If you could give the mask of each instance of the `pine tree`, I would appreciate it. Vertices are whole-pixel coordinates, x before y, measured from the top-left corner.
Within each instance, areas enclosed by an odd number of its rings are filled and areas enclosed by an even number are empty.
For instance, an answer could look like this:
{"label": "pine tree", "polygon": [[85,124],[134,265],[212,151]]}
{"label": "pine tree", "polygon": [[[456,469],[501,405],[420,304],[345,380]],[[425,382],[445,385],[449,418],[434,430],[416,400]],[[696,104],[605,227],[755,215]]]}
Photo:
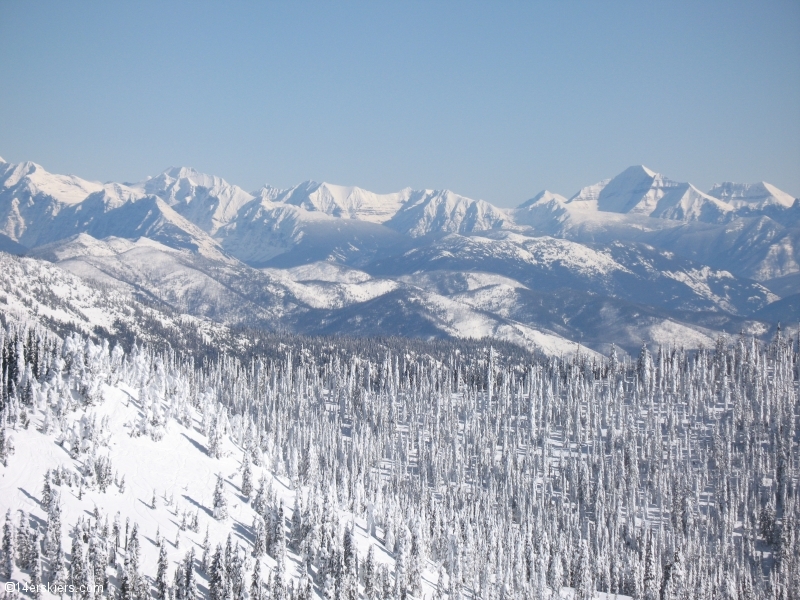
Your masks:
{"label": "pine tree", "polygon": [[279,556],[284,556],[286,551],[285,518],[285,514],[282,500],[281,500],[276,513],[273,525],[273,529],[271,537],[272,543],[272,553],[277,560]]}
{"label": "pine tree", "polygon": [[112,534],[114,538],[114,544],[115,548],[119,548],[120,546],[121,527],[120,522],[120,515],[118,511],[114,518],[112,529]]}
{"label": "pine tree", "polygon": [[[327,574],[324,581],[323,590],[323,600],[336,600],[337,597],[336,592],[336,587],[334,578],[331,574]],[[277,595],[272,597],[277,598]]]}
{"label": "pine tree", "polygon": [[303,538],[303,528],[301,495],[299,492],[295,495],[295,499],[290,528],[290,533],[291,545],[295,550],[299,550],[301,546]]}
{"label": "pine tree", "polygon": [[140,546],[138,534],[138,524],[134,522],[127,546],[127,552],[132,572],[137,573],[139,572],[140,562]]}
{"label": "pine tree", "polygon": [[595,594],[595,588],[593,574],[593,570],[590,561],[588,546],[585,540],[581,540],[580,545],[579,555],[576,567],[575,588],[577,593],[577,597],[581,600],[591,600]]}
{"label": "pine tree", "polygon": [[209,564],[210,557],[210,553],[209,530],[208,526],[207,526],[202,546],[203,550],[201,561],[201,567],[204,574],[208,575],[209,571],[210,563]]}
{"label": "pine tree", "polygon": [[218,544],[212,558],[208,580],[210,600],[229,600],[228,587],[223,550],[222,546]]}
{"label": "pine tree", "polygon": [[42,570],[42,564],[40,548],[40,539],[38,531],[34,535],[33,543],[31,548],[30,567],[31,578],[30,580],[33,590],[33,597],[38,600],[42,597],[42,587],[43,583]]}
{"label": "pine tree", "polygon": [[10,437],[6,433],[4,424],[0,423],[0,464],[6,467],[8,466],[8,459],[13,453],[13,444]]}
{"label": "pine tree", "polygon": [[357,552],[352,525],[348,526],[345,531],[343,549],[343,571],[340,584],[341,593],[340,594],[343,600],[358,600]]}
{"label": "pine tree", "polygon": [[173,591],[175,600],[187,600],[187,591],[185,586],[186,582],[186,578],[183,564],[179,563],[176,567],[174,575]]}
{"label": "pine tree", "polygon": [[228,510],[224,487],[224,481],[221,474],[217,474],[217,479],[213,499],[213,514],[215,519],[220,520],[224,520],[228,518]]}
{"label": "pine tree", "polygon": [[185,588],[186,600],[195,600],[197,597],[197,584],[194,564],[196,560],[194,546],[186,554],[184,560]]}
{"label": "pine tree", "polygon": [[44,475],[44,479],[42,495],[41,500],[41,505],[47,510],[52,500],[52,493],[51,478],[50,469],[48,469]]}
{"label": "pine tree", "polygon": [[266,552],[266,530],[263,521],[259,516],[255,516],[252,529],[254,534],[253,550],[252,555],[257,558],[263,557]]}
{"label": "pine tree", "polygon": [[242,462],[242,473],[241,477],[242,481],[241,488],[241,492],[244,497],[249,499],[253,491],[252,482],[252,476],[250,464],[249,452],[245,449]]}
{"label": "pine tree", "polygon": [[267,481],[265,476],[262,472],[262,475],[259,479],[259,487],[253,500],[252,504],[254,511],[264,519],[266,515],[267,503],[267,487],[266,489]]}
{"label": "pine tree", "polygon": [[[70,557],[70,583],[76,590],[80,590],[85,583],[86,576],[85,573],[87,569],[83,554],[83,549],[81,539],[81,534],[76,527],[73,533]],[[84,599],[84,594],[76,591],[76,597],[80,599]]]}
{"label": "pine tree", "polygon": [[398,539],[398,549],[395,558],[395,568],[394,591],[395,596],[399,598],[405,598],[408,592],[407,570],[408,564],[408,550],[407,531],[404,526]]}
{"label": "pine tree", "polygon": [[159,600],[167,600],[168,596],[168,587],[167,573],[169,564],[167,554],[166,547],[163,541],[160,544],[155,583],[156,591],[156,598]]}
{"label": "pine tree", "polygon": [[286,594],[285,577],[285,558],[280,554],[276,560],[276,566],[274,579],[272,585],[272,600],[286,600],[287,596]]}
{"label": "pine tree", "polygon": [[645,556],[643,586],[644,584],[644,596],[646,600],[658,600],[660,595],[661,579],[661,574],[660,569],[657,563],[658,559],[655,554],[655,545],[652,533],[648,530]]}
{"label": "pine tree", "polygon": [[363,572],[365,596],[368,600],[373,600],[376,596],[377,592],[376,583],[376,564],[374,544],[371,544],[364,564]]}
{"label": "pine tree", "polygon": [[120,577],[119,596],[119,600],[134,600],[136,597],[136,584],[135,580],[132,580],[129,561],[126,556]]}
{"label": "pine tree", "polygon": [[90,564],[86,564],[82,576],[81,587],[79,595],[86,600],[94,600],[95,596],[94,573]]}
{"label": "pine tree", "polygon": [[15,551],[14,536],[14,528],[11,516],[10,508],[7,512],[3,529],[2,548],[2,552],[0,555],[0,574],[8,581],[11,577],[13,572]]}
{"label": "pine tree", "polygon": [[677,549],[674,555],[673,562],[665,567],[664,572],[664,576],[660,596],[661,600],[683,600],[685,592],[684,581],[685,576],[682,553]]}
{"label": "pine tree", "polygon": [[298,594],[295,596],[296,600],[313,600],[314,596],[312,582],[308,572],[307,568],[304,568],[298,585]]}
{"label": "pine tree", "polygon": [[445,595],[447,589],[444,582],[444,566],[440,565],[438,572],[437,582],[436,587],[434,594],[434,600],[444,600]]}
{"label": "pine tree", "polygon": [[408,566],[408,585],[411,591],[415,594],[421,594],[422,590],[422,572],[424,559],[422,545],[422,537],[419,526],[416,523],[412,530]]}
{"label": "pine tree", "polygon": [[62,551],[61,540],[61,510],[59,492],[52,491],[50,501],[46,508],[47,510],[47,526],[45,542],[45,547],[48,558],[52,564],[56,555]]}
{"label": "pine tree", "polygon": [[108,563],[108,556],[106,550],[106,544],[103,539],[98,539],[97,535],[92,535],[90,539],[88,553],[88,566],[93,572],[93,578],[94,584],[103,590],[108,589],[108,578],[106,570]]}
{"label": "pine tree", "polygon": [[261,575],[261,562],[258,557],[254,562],[254,566],[251,580],[250,593],[250,600],[262,600],[263,596],[263,583]]}
{"label": "pine tree", "polygon": [[246,600],[248,591],[246,581],[246,577],[243,560],[237,543],[232,559],[232,564],[230,569],[231,593],[232,600]]}
{"label": "pine tree", "polygon": [[52,574],[51,581],[55,586],[63,588],[68,583],[69,575],[64,557],[63,549],[59,548],[57,552],[54,560],[51,564]]}
{"label": "pine tree", "polygon": [[227,537],[226,542],[224,554],[224,565],[226,578],[226,582],[230,588],[231,573],[233,565],[233,553],[234,553],[232,541],[232,535],[229,533]]}
{"label": "pine tree", "polygon": [[16,543],[18,558],[18,564],[21,569],[27,571],[30,567],[31,545],[31,540],[33,533],[30,527],[29,519],[25,511],[21,511],[19,525],[17,529]]}

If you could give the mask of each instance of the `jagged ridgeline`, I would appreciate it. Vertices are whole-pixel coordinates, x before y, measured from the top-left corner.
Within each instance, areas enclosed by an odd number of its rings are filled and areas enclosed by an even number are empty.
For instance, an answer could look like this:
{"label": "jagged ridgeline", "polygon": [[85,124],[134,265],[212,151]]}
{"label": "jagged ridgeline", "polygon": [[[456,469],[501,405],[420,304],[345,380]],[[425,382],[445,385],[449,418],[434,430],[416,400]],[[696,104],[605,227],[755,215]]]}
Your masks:
{"label": "jagged ridgeline", "polygon": [[747,338],[721,339],[715,348],[690,352],[664,348],[642,351],[637,360],[593,360],[579,354],[565,361],[467,342],[403,347],[400,340],[344,342],[339,350],[331,339],[283,337],[281,344],[245,359],[228,355],[200,360],[165,346],[123,346],[9,322],[2,328],[2,402],[0,506],[5,513],[0,575],[5,581],[64,586],[74,598],[260,600],[271,598],[504,598],[595,597],[602,592],[646,599],[711,598],[798,598],[800,577],[800,463],[797,341],[780,333],[768,346]]}

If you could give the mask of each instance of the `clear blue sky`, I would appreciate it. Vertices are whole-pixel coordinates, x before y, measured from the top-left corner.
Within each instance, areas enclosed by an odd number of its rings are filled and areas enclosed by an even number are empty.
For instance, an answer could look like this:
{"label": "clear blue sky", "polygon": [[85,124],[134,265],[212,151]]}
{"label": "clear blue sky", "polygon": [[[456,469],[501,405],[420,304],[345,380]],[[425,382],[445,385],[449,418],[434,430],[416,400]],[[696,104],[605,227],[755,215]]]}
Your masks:
{"label": "clear blue sky", "polygon": [[0,0],[0,155],[9,161],[34,160],[50,170],[100,180],[133,181],[175,165],[192,166],[253,190],[264,183],[286,187],[310,178],[386,192],[405,187],[448,188],[504,206],[515,205],[544,188],[566,194],[639,163],[707,190],[715,181],[768,181],[796,196],[800,195],[800,2],[480,2],[45,2]]}

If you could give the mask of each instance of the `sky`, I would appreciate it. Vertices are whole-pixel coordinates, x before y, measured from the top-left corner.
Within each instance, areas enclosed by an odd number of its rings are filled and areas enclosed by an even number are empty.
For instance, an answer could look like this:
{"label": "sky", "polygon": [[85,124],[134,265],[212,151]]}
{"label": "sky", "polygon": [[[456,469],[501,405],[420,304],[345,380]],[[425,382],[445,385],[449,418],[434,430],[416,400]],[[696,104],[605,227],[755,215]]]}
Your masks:
{"label": "sky", "polygon": [[171,166],[190,166],[253,190],[265,184],[286,188],[308,179],[362,187],[382,194],[406,187],[448,189],[503,206],[515,206],[545,188],[568,196],[633,164],[643,164],[670,177],[706,189],[718,181],[766,181],[800,197],[800,3],[795,0],[755,2],[347,2],[89,2],[0,1],[0,156],[11,162],[33,160],[50,171],[103,181],[137,181]]}

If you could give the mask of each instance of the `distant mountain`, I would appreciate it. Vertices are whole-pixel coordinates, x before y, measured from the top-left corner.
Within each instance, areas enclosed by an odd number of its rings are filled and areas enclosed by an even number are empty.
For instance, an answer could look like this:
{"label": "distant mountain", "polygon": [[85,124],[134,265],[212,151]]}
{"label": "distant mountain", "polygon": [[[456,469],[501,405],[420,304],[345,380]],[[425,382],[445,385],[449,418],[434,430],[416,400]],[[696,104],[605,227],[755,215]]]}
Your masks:
{"label": "distant mountain", "polygon": [[548,190],[543,190],[532,198],[519,205],[518,209],[524,209],[539,205],[547,204],[555,202],[560,203],[566,203],[567,199],[559,194],[551,192]]}
{"label": "distant mountain", "polygon": [[800,202],[769,184],[718,184],[707,195],[691,184],[673,181],[643,166],[631,167],[615,177],[584,188],[570,198],[545,190],[514,209],[505,209],[446,190],[404,190],[386,195],[327,183],[306,182],[287,190],[266,186],[252,193],[215,176],[180,166],[134,184],[92,182],[76,177],[49,173],[36,163],[0,164],[0,251],[48,260],[79,276],[127,294],[132,300],[227,326],[239,325],[308,333],[442,337],[494,337],[556,353],[573,351],[576,341],[603,351],[611,341],[632,352],[643,342],[706,345],[723,331],[745,331],[764,336],[777,324],[780,297],[795,294],[794,276],[800,276]]}
{"label": "distant mountain", "polygon": [[707,195],[688,183],[675,182],[643,166],[627,168],[617,177],[585,187],[568,200],[550,193],[538,196],[509,212],[517,224],[529,227],[537,234],[569,239],[580,243],[605,244],[617,241],[646,243],[692,260],[748,278],[765,281],[800,271],[800,203],[771,184],[719,184]]}
{"label": "distant mountain", "polygon": [[715,184],[708,194],[725,202],[734,208],[763,208],[770,205],[775,205],[790,208],[797,200],[789,194],[766,182],[761,182],[754,184],[741,184],[729,182]]}
{"label": "distant mountain", "polygon": [[56,175],[49,173],[37,164],[28,162],[17,165],[2,164],[0,170],[0,232],[12,240],[29,248],[49,244],[82,233],[87,233],[97,238],[112,236],[129,238],[148,237],[174,247],[190,249],[205,254],[219,254],[220,246],[196,225],[179,214],[162,199],[154,195],[145,195],[134,186],[92,183],[74,176]]}
{"label": "distant mountain", "polygon": [[777,323],[794,330],[800,327],[800,291],[766,306],[756,312],[753,316],[759,319],[763,319],[770,322]]}
{"label": "distant mountain", "polygon": [[221,227],[228,223],[237,215],[241,208],[253,199],[253,195],[219,177],[202,174],[190,168],[171,168],[155,177],[130,186],[144,195],[153,195],[162,199],[177,212],[206,232],[213,234]]}
{"label": "distant mountain", "polygon": [[681,183],[673,181],[643,166],[634,166],[627,169],[613,179],[601,182],[583,189],[567,202],[572,203],[583,203],[588,207],[604,212],[645,215],[669,220],[717,222],[724,220],[727,214],[733,211],[733,207],[700,191],[689,183]]}
{"label": "distant mountain", "polygon": [[351,187],[308,181],[288,190],[280,191],[266,187],[267,195],[276,202],[294,205],[309,211],[318,211],[334,217],[354,219],[376,223],[383,223],[392,217],[412,195],[412,189],[406,188],[397,193],[385,194],[378,194],[356,187]]}
{"label": "distant mountain", "polygon": [[363,264],[384,251],[394,251],[407,248],[411,242],[409,238],[380,224],[357,219],[332,217],[323,212],[307,210],[298,206],[261,199],[247,204],[231,222],[217,232],[216,237],[228,253],[253,266],[277,266],[290,267],[322,260],[327,260],[347,264]]}
{"label": "distant mountain", "polygon": [[[13,277],[9,280],[0,279],[6,298],[3,302],[27,313],[32,309],[49,314],[64,327],[74,321],[77,310],[87,332],[97,325],[113,333],[116,321],[123,320],[126,331],[138,331],[128,316],[133,312],[163,312],[179,323],[181,315],[225,326],[249,326],[271,330],[354,335],[411,335],[423,337],[488,337],[533,347],[552,355],[570,354],[577,349],[573,342],[546,330],[514,321],[403,282],[377,278],[341,267],[337,276],[332,278],[328,262],[294,269],[252,269],[236,261],[218,262],[185,250],[176,250],[144,238],[133,241],[116,237],[101,241],[84,234],[34,250],[31,257],[53,261],[59,268],[29,258],[17,260],[0,252],[0,267],[6,262],[9,274],[20,272],[41,273],[45,286],[54,285],[77,287],[75,275],[81,278],[80,289],[102,286],[103,293],[89,296],[66,315],[61,310],[61,300],[47,293],[31,304],[42,284]],[[109,293],[123,300],[108,300]]]}
{"label": "distant mountain", "polygon": [[482,200],[473,200],[447,190],[441,191],[426,190],[422,192],[415,192],[394,216],[385,224],[390,228],[413,237],[442,233],[466,233],[501,228],[509,219],[505,212]]}
{"label": "distant mountain", "polygon": [[434,270],[497,273],[537,290],[555,290],[566,288],[609,296],[667,309],[705,311],[724,311],[734,315],[747,315],[778,298],[762,286],[752,281],[738,279],[725,271],[717,271],[642,244],[616,243],[596,248],[569,241],[546,237],[528,237],[509,232],[499,232],[493,235],[460,236],[453,234],[402,255],[377,261],[365,268],[371,273],[384,276],[395,276]]}

